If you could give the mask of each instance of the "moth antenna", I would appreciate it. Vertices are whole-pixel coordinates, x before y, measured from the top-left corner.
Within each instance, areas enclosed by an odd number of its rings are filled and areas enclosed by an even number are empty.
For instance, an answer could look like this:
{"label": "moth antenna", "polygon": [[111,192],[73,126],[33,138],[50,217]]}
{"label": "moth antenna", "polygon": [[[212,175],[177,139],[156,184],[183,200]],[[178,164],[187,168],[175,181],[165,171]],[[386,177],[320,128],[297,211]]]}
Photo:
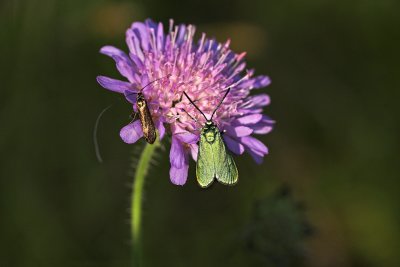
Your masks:
{"label": "moth antenna", "polygon": [[152,84],[157,81],[167,78],[168,78],[173,74],[168,74],[164,76],[154,80],[145,85],[144,87],[139,90],[139,92],[141,92],[148,86]]}
{"label": "moth antenna", "polygon": [[[194,120],[194,121],[197,125],[199,122],[196,118],[192,117],[185,109],[181,109],[193,120]],[[197,131],[200,130],[201,126],[200,128],[196,128]]]}
{"label": "moth antenna", "polygon": [[102,110],[99,114],[96,120],[93,133],[93,140],[95,149],[96,157],[98,161],[98,162],[102,163],[103,161],[103,159],[102,159],[98,143],[97,135],[98,127],[100,120],[103,115],[107,110],[113,106],[113,103]]}
{"label": "moth antenna", "polygon": [[146,87],[152,84],[157,81],[170,77],[173,74],[168,74],[168,75],[161,77],[150,82],[143,87],[137,92],[132,92],[126,95],[129,96],[133,94],[138,94],[138,92],[142,92]]}
{"label": "moth antenna", "polygon": [[197,123],[198,122],[196,118],[192,117],[185,109],[182,109],[189,117]]}
{"label": "moth antenna", "polygon": [[214,110],[213,112],[210,120],[212,121],[214,115],[218,109],[221,105],[224,100],[228,94],[231,88],[229,87],[226,92],[225,94],[217,106]]}
{"label": "moth antenna", "polygon": [[186,93],[187,92],[183,92],[183,94],[187,97],[190,102],[203,116],[206,120],[207,121],[209,121],[205,115],[197,106],[190,98]]}

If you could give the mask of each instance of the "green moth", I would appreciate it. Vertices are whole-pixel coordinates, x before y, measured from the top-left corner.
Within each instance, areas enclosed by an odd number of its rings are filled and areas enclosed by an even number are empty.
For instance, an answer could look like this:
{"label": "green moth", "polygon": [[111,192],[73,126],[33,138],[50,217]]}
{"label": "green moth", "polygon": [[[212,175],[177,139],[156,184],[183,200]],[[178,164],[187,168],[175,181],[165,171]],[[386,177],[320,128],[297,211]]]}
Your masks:
{"label": "green moth", "polygon": [[238,181],[238,171],[235,163],[231,155],[227,150],[220,132],[217,126],[213,123],[212,119],[215,113],[231,89],[229,88],[222,99],[213,112],[211,118],[207,119],[205,115],[194,103],[184,91],[184,93],[193,106],[203,115],[206,120],[205,124],[201,129],[196,168],[196,175],[198,183],[201,187],[205,188],[211,185],[215,178],[219,182],[225,185],[235,185]]}

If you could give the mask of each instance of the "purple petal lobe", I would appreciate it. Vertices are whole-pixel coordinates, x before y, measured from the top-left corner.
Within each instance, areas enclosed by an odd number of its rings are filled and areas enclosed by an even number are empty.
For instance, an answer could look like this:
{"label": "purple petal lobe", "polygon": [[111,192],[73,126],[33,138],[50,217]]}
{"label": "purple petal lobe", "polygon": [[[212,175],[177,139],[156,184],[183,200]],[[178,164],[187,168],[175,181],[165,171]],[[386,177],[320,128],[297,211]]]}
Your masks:
{"label": "purple petal lobe", "polygon": [[159,135],[159,139],[162,140],[163,136],[164,138],[165,132],[165,128],[162,121],[160,120],[159,119],[156,123],[155,121],[156,127],[158,129]]}
{"label": "purple petal lobe", "polygon": [[157,35],[157,49],[161,51],[163,50],[164,44],[164,35],[163,24],[161,23],[158,24]]}
{"label": "purple petal lobe", "polygon": [[149,49],[150,44],[148,28],[146,24],[140,22],[136,22],[134,23],[133,23],[131,28],[133,32],[134,32],[136,36],[140,41],[141,46],[144,51],[148,51]]}
{"label": "purple petal lobe", "polygon": [[141,87],[143,88],[148,85],[152,85],[148,83],[150,82],[149,79],[149,78],[147,74],[145,74],[141,76]]}
{"label": "purple petal lobe", "polygon": [[255,138],[248,136],[247,137],[243,137],[241,138],[241,142],[251,150],[256,153],[258,152],[260,154],[268,154],[268,149],[262,142]]}
{"label": "purple petal lobe", "polygon": [[185,163],[185,153],[184,148],[181,142],[175,137],[177,136],[173,136],[172,139],[170,153],[170,160],[171,166],[172,166],[179,169],[183,167]]}
{"label": "purple petal lobe", "polygon": [[130,144],[134,143],[143,136],[142,128],[139,120],[138,120],[131,123],[122,128],[120,132],[120,136],[124,142]]}
{"label": "purple petal lobe", "polygon": [[[135,54],[133,53],[129,53],[129,55],[132,61],[137,67],[139,69],[143,69],[144,67],[144,65],[141,58]],[[139,80],[138,78],[137,80]]]}
{"label": "purple petal lobe", "polygon": [[126,34],[126,38],[128,46],[130,50],[130,54],[129,52],[130,57],[136,65],[139,68],[143,67],[143,65],[144,55],[141,47],[139,38],[137,36],[134,32],[133,30],[129,29]]}
{"label": "purple petal lobe", "polygon": [[264,115],[263,114],[263,119],[259,122],[253,125],[251,125],[252,128],[254,133],[257,134],[266,134],[272,131],[275,121]]}
{"label": "purple petal lobe", "polygon": [[170,161],[171,165],[170,172],[170,176],[171,182],[177,185],[183,185],[186,181],[188,173],[189,163],[189,156],[184,149],[183,145],[181,143],[178,139],[173,136],[172,141],[170,153]]}
{"label": "purple petal lobe", "polygon": [[251,128],[244,126],[237,126],[235,127],[227,127],[226,129],[228,133],[232,136],[238,137],[242,137],[250,135],[253,131]]}
{"label": "purple petal lobe", "polygon": [[126,54],[126,53],[119,49],[112,46],[105,46],[101,48],[100,52],[113,58],[116,64],[117,68],[121,74],[122,75],[127,78],[130,82],[134,82],[134,70],[136,69],[131,60]]}
{"label": "purple petal lobe", "polygon": [[275,120],[272,120],[269,116],[265,115],[263,115],[263,117],[262,121],[266,123],[268,123],[272,125],[275,123]]}
{"label": "purple petal lobe", "polygon": [[169,174],[170,174],[170,179],[173,184],[178,185],[184,185],[186,182],[188,174],[188,172],[189,164],[182,166],[182,168],[178,168],[173,166],[171,166]]}
{"label": "purple petal lobe", "polygon": [[239,118],[235,121],[239,124],[246,125],[250,124],[254,124],[258,122],[262,119],[262,115],[260,114],[252,114],[250,115],[244,116],[240,118]]}
{"label": "purple petal lobe", "polygon": [[243,154],[243,153],[245,150],[244,146],[234,139],[230,137],[226,134],[222,136],[229,150],[238,155]]}
{"label": "purple petal lobe", "polygon": [[110,57],[119,56],[117,57],[122,57],[126,56],[125,52],[115,47],[111,46],[105,46],[100,49],[100,53],[101,53]]}
{"label": "purple petal lobe", "polygon": [[[256,89],[268,86],[271,82],[268,76],[258,76],[254,78],[252,78],[241,83],[240,83],[239,87],[247,90]],[[248,74],[252,74],[251,70]]]}
{"label": "purple petal lobe", "polygon": [[130,90],[131,85],[130,83],[118,80],[103,76],[97,76],[96,80],[103,88],[116,92],[120,93],[124,93],[126,90]]}
{"label": "purple petal lobe", "polygon": [[132,104],[136,105],[137,97],[137,92],[130,90],[125,90],[124,93],[126,99]]}
{"label": "purple petal lobe", "polygon": [[270,104],[270,97],[266,94],[259,94],[261,95],[257,95],[251,98],[252,106],[257,107],[261,107],[266,106]]}
{"label": "purple petal lobe", "polygon": [[126,57],[126,56],[125,52],[115,47],[111,46],[105,46],[100,49],[100,53],[104,54],[111,57],[115,56],[122,57]]}
{"label": "purple petal lobe", "polygon": [[254,88],[262,88],[267,86],[270,85],[271,81],[269,77],[268,76],[260,75],[262,76],[258,76],[254,78]]}
{"label": "purple petal lobe", "polygon": [[266,125],[260,125],[262,126],[257,126],[253,127],[253,133],[256,134],[267,134],[272,131],[273,127],[274,126]]}
{"label": "purple petal lobe", "polygon": [[174,136],[182,142],[189,144],[194,144],[198,142],[199,138],[199,136],[198,135],[187,132],[176,132],[175,134],[174,132]]}
{"label": "purple petal lobe", "polygon": [[259,154],[254,153],[250,150],[247,150],[248,152],[252,157],[257,164],[262,164],[263,160],[263,156],[257,155]]}
{"label": "purple petal lobe", "polygon": [[196,144],[191,144],[189,145],[190,149],[191,155],[194,161],[197,161],[198,151],[198,145]]}

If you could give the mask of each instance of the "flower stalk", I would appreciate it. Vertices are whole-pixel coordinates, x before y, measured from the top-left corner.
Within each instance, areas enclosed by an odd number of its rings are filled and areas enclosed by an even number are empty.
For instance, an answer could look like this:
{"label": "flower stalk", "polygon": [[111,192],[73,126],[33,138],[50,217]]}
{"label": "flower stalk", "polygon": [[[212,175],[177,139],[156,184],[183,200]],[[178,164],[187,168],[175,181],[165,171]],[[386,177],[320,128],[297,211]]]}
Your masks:
{"label": "flower stalk", "polygon": [[141,231],[142,209],[143,192],[144,190],[145,178],[148,172],[152,158],[156,149],[160,144],[158,138],[153,145],[146,143],[146,144],[142,152],[137,166],[135,172],[134,177],[132,194],[131,203],[131,230],[133,246],[133,259],[134,267],[138,267],[142,266],[142,248]]}

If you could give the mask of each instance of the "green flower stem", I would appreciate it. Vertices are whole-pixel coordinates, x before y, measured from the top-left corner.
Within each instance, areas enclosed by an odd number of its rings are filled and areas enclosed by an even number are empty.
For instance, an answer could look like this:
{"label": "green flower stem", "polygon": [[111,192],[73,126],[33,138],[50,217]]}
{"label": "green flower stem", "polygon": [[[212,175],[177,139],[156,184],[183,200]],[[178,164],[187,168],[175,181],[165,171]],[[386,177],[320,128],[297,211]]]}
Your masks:
{"label": "green flower stem", "polygon": [[160,145],[158,138],[154,144],[150,144],[146,143],[145,147],[141,155],[135,172],[134,179],[134,184],[132,192],[131,215],[131,227],[133,242],[133,257],[134,267],[138,267],[142,266],[142,257],[141,234],[141,211],[142,206],[143,192],[145,177],[148,171],[152,157],[156,149]]}

